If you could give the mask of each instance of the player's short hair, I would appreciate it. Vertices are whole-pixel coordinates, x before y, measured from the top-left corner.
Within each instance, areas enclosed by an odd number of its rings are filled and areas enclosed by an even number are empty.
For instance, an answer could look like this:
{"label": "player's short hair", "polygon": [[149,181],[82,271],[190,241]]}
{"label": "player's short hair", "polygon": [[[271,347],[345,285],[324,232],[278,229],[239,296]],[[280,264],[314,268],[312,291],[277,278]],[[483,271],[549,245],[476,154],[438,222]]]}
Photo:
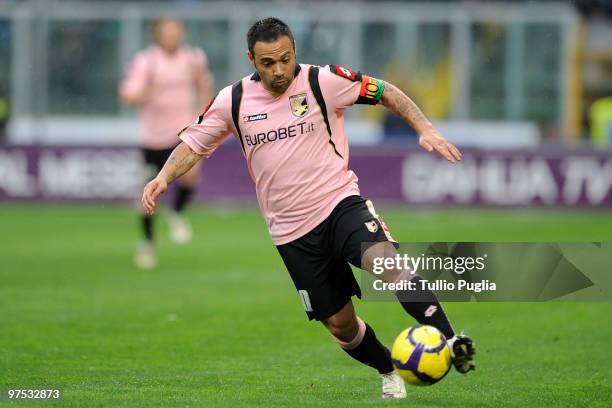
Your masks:
{"label": "player's short hair", "polygon": [[272,17],[268,17],[257,21],[249,28],[247,35],[247,40],[248,50],[253,54],[255,54],[253,50],[255,43],[259,41],[268,42],[272,42],[283,36],[287,36],[291,41],[295,49],[295,41],[292,33],[288,25],[278,18]]}

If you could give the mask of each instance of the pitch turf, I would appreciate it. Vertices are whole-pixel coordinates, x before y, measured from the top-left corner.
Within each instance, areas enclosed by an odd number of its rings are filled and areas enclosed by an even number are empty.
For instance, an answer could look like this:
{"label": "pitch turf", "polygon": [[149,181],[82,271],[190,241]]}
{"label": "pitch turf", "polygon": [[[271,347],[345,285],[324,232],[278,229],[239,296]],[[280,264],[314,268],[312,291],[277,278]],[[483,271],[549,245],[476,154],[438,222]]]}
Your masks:
{"label": "pitch turf", "polygon": [[[138,236],[136,221],[127,207],[0,205],[0,387],[33,388],[62,387],[64,394],[63,406],[287,406],[350,407],[357,406],[474,407],[609,406],[612,389],[612,356],[609,348],[612,335],[612,303],[447,303],[446,308],[456,326],[472,335],[478,346],[478,370],[465,377],[453,372],[444,381],[430,388],[409,387],[409,400],[386,402],[380,401],[380,383],[375,372],[352,361],[332,341],[321,325],[307,321],[289,278],[270,240],[258,211],[251,209],[194,209],[190,212],[197,234],[193,245],[177,248],[168,242],[164,220],[158,220],[160,268],[145,273],[131,267],[132,252]],[[612,241],[612,217],[609,213],[553,212],[382,210],[395,236],[405,241]],[[374,326],[380,338],[389,344],[403,328],[413,323],[397,304],[356,302],[359,314]]]}

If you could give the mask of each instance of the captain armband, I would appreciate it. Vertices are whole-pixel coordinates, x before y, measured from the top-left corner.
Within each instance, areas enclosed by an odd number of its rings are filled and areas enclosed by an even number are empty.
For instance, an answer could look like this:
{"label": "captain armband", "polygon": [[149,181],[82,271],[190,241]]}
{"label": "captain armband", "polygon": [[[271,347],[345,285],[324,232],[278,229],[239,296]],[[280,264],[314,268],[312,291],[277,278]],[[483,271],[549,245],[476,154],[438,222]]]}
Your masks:
{"label": "captain armband", "polygon": [[367,76],[368,75],[362,75],[361,80],[361,87],[359,95],[356,104],[364,104],[375,105],[379,103],[382,98],[383,93],[385,86],[385,82],[382,80]]}

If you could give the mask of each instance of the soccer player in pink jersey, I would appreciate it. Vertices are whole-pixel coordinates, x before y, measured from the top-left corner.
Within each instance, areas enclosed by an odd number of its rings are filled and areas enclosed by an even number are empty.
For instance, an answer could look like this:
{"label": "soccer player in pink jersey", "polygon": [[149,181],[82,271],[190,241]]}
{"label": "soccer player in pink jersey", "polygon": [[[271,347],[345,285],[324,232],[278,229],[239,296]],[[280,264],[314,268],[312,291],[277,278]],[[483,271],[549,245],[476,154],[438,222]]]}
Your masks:
{"label": "soccer player in pink jersey", "polygon": [[[183,45],[184,27],[182,22],[172,19],[160,19],[153,25],[153,33],[155,44],[138,53],[130,64],[125,78],[120,86],[120,97],[125,104],[140,106],[139,118],[141,127],[140,140],[145,163],[154,174],[159,171],[177,144],[176,132],[180,129],[193,122],[193,118],[197,113],[198,106],[203,106],[210,100],[212,87],[212,76],[208,68],[207,59],[203,50]],[[169,217],[171,239],[178,244],[188,243],[191,239],[191,227],[185,218],[181,215],[192,194],[199,175],[199,165],[195,165],[180,178]],[[135,256],[135,261],[138,266],[144,268],[154,267],[156,263],[153,241],[153,217],[143,211],[142,224],[144,239]]]}
{"label": "soccer player in pink jersey", "polygon": [[[145,186],[142,201],[147,211],[154,213],[157,200],[170,183],[201,160],[208,158],[230,133],[234,134],[242,148],[249,172],[256,185],[257,198],[271,235],[294,283],[308,317],[322,322],[342,349],[356,360],[377,370],[382,378],[383,398],[405,398],[406,392],[402,379],[394,372],[389,350],[378,340],[372,328],[356,315],[351,298],[361,293],[349,264],[373,273],[373,259],[380,256],[396,257],[397,251],[388,229],[376,213],[371,202],[360,197],[356,176],[348,167],[349,149],[344,127],[343,111],[355,103],[374,105],[380,103],[410,124],[420,134],[420,145],[428,151],[435,152],[453,164],[462,159],[459,150],[440,135],[410,98],[390,83],[334,65],[323,67],[296,63],[294,38],[288,26],[277,18],[266,18],[255,23],[247,33],[248,57],[256,72],[223,89],[192,125],[180,133],[181,141],[157,176]],[[456,334],[434,293],[417,284],[417,290],[399,290],[394,293],[406,312],[420,323],[435,326],[448,338],[454,365],[459,372],[466,373],[474,368],[474,348],[470,337]],[[422,279],[413,271],[390,268],[377,277],[388,283],[410,280],[418,283]]]}

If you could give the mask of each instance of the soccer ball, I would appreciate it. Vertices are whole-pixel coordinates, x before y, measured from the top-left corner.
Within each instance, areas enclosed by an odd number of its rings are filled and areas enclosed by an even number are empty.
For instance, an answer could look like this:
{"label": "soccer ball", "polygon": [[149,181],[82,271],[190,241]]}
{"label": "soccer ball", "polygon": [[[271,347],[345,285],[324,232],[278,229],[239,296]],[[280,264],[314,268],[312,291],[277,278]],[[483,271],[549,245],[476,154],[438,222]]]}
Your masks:
{"label": "soccer ball", "polygon": [[391,353],[392,361],[395,369],[406,382],[416,385],[431,385],[441,380],[448,372],[451,366],[451,353],[445,337],[438,329],[427,325],[415,325],[401,332],[394,342]]}

